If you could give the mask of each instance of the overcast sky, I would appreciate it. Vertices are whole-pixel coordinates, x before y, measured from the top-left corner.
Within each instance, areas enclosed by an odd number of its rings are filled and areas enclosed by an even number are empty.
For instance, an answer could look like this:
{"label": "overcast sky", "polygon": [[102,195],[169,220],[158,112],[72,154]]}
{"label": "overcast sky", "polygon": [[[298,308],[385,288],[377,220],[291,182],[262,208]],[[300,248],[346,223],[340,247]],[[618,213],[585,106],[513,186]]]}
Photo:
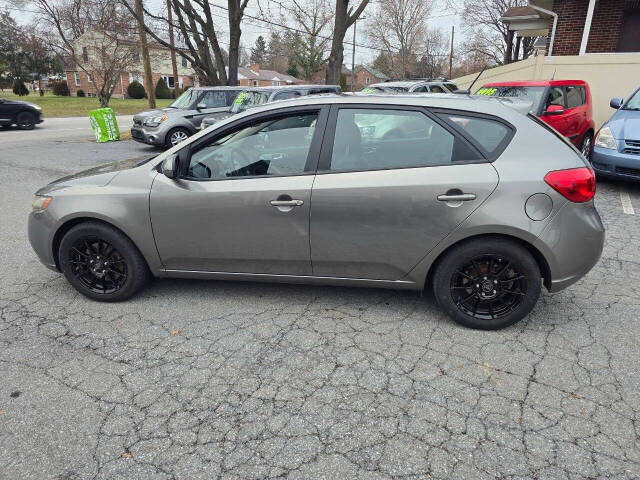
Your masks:
{"label": "overcast sky", "polygon": [[[456,35],[454,45],[458,44],[462,38],[462,32],[460,26],[459,8],[449,6],[445,4],[461,5],[461,0],[447,2],[443,1],[437,3],[427,18],[427,23],[430,28],[440,28],[448,39],[451,33],[451,27],[455,25]],[[291,13],[281,7],[280,3],[287,4],[287,0],[278,1],[274,0],[250,0],[245,13],[254,17],[267,18],[279,24],[282,15],[291,17]],[[267,39],[271,31],[278,28],[261,21],[245,18],[242,27],[242,45],[249,48],[253,45],[257,37],[261,35]],[[18,23],[27,23],[33,14],[29,12],[28,2],[22,11],[10,6],[8,0],[0,0],[0,9],[7,8]],[[356,45],[356,63],[371,63],[377,55],[378,51]],[[211,9],[219,21],[218,27],[223,33],[221,43],[228,45],[226,22],[227,22],[226,12],[218,8]],[[356,44],[361,45],[377,46],[363,35],[363,23],[367,19],[358,21]],[[145,0],[145,5],[153,11],[158,11],[166,6],[166,0]],[[352,46],[345,43],[345,63],[350,67]],[[226,0],[212,0],[209,4],[227,6]],[[353,37],[353,29],[350,28],[344,41],[351,42]],[[367,11],[375,7],[375,0],[371,0],[373,5],[369,5],[362,16],[367,17]],[[293,21],[289,21],[288,24],[292,25]]]}

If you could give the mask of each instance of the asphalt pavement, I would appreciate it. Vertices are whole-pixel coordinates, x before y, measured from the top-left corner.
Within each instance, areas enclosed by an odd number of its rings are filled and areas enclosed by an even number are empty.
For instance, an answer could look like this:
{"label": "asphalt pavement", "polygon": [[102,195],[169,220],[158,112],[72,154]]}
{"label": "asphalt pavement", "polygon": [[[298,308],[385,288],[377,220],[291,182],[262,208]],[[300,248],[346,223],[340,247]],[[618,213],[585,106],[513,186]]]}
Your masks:
{"label": "asphalt pavement", "polygon": [[[48,119],[33,131],[0,130],[0,479],[306,479],[639,479],[640,474],[640,184],[599,182],[596,203],[608,232],[602,259],[583,281],[558,294],[544,293],[532,314],[520,324],[498,332],[474,331],[457,326],[438,310],[429,295],[385,290],[158,279],[132,300],[116,304],[95,303],[76,293],[60,274],[44,269],[27,243],[26,224],[33,192],[57,177],[107,161],[157,154],[158,150],[130,141],[96,144],[86,119]],[[131,118],[121,118],[121,131]]]}

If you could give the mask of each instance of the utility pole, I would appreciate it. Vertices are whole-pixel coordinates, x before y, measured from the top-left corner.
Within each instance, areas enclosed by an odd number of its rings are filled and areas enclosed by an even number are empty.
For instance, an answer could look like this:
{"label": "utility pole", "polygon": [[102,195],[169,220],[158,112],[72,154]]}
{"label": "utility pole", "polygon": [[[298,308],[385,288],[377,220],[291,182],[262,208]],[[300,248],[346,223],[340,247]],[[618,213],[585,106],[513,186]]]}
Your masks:
{"label": "utility pole", "polygon": [[454,26],[452,26],[451,35],[450,53],[449,60],[449,72],[448,79],[451,79],[452,73],[452,66],[454,43]]}
{"label": "utility pole", "polygon": [[174,82],[174,98],[178,98],[178,92],[179,86],[177,66],[176,57],[173,28],[172,19],[172,11],[171,0],[167,0],[168,23],[169,31],[170,55],[171,55],[172,67]]}
{"label": "utility pole", "polygon": [[[357,19],[355,19],[353,25],[353,33],[352,56],[352,66],[351,73],[352,71],[351,80],[351,91],[353,92],[355,89],[355,76],[356,78],[355,69],[355,57],[356,35],[356,29]],[[362,16],[359,19],[363,20],[367,18]]]}
{"label": "utility pole", "polygon": [[154,89],[150,58],[148,49],[144,18],[144,14],[142,0],[135,0],[136,14],[139,34],[141,54],[143,63],[145,80],[149,106],[152,109],[156,109],[155,89]]}

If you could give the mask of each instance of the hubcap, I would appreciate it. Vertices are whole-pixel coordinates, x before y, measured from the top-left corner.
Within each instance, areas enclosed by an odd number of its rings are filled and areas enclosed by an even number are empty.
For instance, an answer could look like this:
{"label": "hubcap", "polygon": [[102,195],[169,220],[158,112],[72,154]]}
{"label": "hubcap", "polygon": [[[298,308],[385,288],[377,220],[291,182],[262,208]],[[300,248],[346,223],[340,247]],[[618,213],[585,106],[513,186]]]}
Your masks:
{"label": "hubcap", "polygon": [[75,277],[87,288],[95,293],[105,294],[117,292],[125,283],[127,276],[127,265],[121,254],[107,241],[97,238],[84,238],[75,242],[71,249],[68,262]]}
{"label": "hubcap", "polygon": [[174,132],[171,136],[171,145],[175,145],[187,139],[188,138],[187,134],[181,131],[176,131],[178,132]]}
{"label": "hubcap", "polygon": [[516,266],[509,260],[495,254],[487,254],[473,259],[468,263],[457,269],[451,279],[450,290],[453,299],[459,309],[469,315],[479,319],[499,319],[509,314],[519,306],[526,294],[527,280],[525,276],[519,273]]}

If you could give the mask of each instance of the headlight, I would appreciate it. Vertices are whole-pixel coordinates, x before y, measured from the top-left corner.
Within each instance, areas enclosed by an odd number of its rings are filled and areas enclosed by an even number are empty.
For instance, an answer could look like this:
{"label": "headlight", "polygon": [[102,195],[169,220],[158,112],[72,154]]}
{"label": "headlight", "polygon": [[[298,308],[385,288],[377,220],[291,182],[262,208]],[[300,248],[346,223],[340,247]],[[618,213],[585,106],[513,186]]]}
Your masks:
{"label": "headlight", "polygon": [[617,145],[611,130],[608,126],[604,126],[606,127],[601,128],[596,136],[595,143],[596,146],[609,149],[617,149]]}
{"label": "headlight", "polygon": [[48,196],[41,196],[35,195],[32,204],[32,210],[35,212],[39,212],[44,211],[48,207],[52,200],[52,197]]}
{"label": "headlight", "polygon": [[151,126],[157,126],[168,119],[168,115],[164,114],[162,116],[158,116],[149,118],[144,120],[144,125]]}

